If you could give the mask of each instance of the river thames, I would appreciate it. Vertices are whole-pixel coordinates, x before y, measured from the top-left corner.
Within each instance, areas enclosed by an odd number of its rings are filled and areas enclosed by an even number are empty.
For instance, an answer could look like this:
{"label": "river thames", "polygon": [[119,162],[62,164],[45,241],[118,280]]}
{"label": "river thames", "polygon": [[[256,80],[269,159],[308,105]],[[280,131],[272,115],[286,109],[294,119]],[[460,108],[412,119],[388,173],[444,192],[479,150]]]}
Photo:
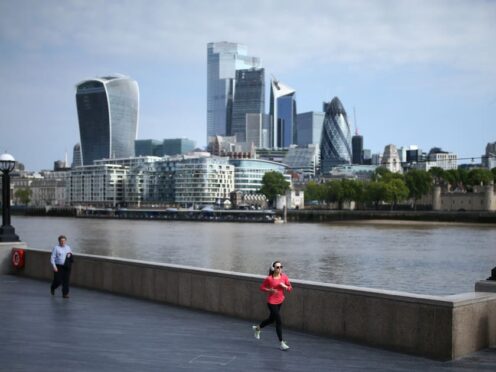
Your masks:
{"label": "river thames", "polygon": [[17,233],[31,248],[50,250],[57,242],[57,235],[65,234],[75,254],[80,253],[108,256],[264,275],[274,259],[283,261],[284,270],[290,278],[338,284],[430,294],[450,294],[474,291],[474,283],[489,276],[492,267],[496,266],[496,225],[490,225],[419,222],[375,221],[269,224],[160,221],[35,217],[14,216],[11,221]]}

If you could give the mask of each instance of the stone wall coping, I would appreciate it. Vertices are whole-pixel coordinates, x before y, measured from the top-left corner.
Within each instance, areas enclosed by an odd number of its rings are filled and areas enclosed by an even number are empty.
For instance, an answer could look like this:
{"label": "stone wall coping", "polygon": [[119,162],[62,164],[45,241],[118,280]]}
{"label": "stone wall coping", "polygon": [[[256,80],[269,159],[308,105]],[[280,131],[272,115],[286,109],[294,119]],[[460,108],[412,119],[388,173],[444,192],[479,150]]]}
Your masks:
{"label": "stone wall coping", "polygon": [[[296,287],[325,291],[330,291],[350,295],[362,296],[374,298],[388,299],[392,300],[451,308],[455,308],[489,300],[496,299],[496,293],[482,292],[473,292],[451,295],[429,295],[398,291],[364,287],[310,281],[295,279],[291,279],[292,284]],[[75,260],[77,264],[77,257],[84,257],[91,260],[106,261],[125,264],[131,263],[134,265],[146,268],[153,268],[162,267],[170,270],[174,270],[220,277],[242,278],[247,281],[260,282],[265,278],[265,275],[259,275],[213,269],[208,269],[183,265],[164,263],[160,263],[131,259],[85,254],[74,252]],[[29,248],[26,250],[47,253],[50,251],[39,249]]]}

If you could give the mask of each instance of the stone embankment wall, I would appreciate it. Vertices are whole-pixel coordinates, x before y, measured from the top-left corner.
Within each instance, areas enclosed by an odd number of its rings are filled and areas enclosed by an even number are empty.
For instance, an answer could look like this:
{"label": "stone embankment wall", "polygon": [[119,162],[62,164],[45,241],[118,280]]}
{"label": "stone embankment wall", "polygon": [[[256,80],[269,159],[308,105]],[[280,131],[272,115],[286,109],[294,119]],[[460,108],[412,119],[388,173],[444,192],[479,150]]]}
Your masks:
{"label": "stone embankment wall", "polygon": [[[496,344],[496,293],[476,292],[452,296],[431,296],[339,285],[293,280],[294,291],[288,295],[282,311],[285,326],[298,330],[345,339],[378,347],[444,360],[450,360]],[[72,273],[73,285],[227,315],[249,320],[255,323],[266,317],[265,295],[259,291],[262,276],[187,267],[88,255],[76,255]],[[3,271],[9,271],[14,274],[48,281],[53,277],[49,262],[49,252],[26,248],[26,261],[24,269],[13,271],[8,264],[11,246],[5,245],[0,250]],[[78,301],[74,296],[70,301]]]}
{"label": "stone embankment wall", "polygon": [[287,218],[289,222],[318,222],[335,221],[358,220],[370,220],[374,219],[385,220],[428,221],[437,222],[458,222],[481,223],[496,223],[496,212],[460,212],[438,211],[402,211],[362,210],[314,210],[307,209],[303,210],[289,210],[287,213]]}

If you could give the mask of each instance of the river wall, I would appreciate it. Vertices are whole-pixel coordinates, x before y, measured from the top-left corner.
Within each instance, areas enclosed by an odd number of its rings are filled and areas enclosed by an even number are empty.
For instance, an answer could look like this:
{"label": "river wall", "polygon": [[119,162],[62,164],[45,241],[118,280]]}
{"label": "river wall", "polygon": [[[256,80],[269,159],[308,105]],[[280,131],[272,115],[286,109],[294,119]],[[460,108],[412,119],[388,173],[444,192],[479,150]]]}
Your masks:
{"label": "river wall", "polygon": [[[444,360],[450,360],[496,344],[496,293],[475,292],[449,296],[432,296],[340,285],[293,280],[294,291],[288,295],[282,311],[285,326],[295,329],[320,335],[340,338],[378,347]],[[231,316],[249,320],[255,324],[266,317],[265,295],[259,291],[263,276],[113,258],[79,254],[75,258],[71,279],[73,285]],[[48,282],[53,276],[49,261],[50,252],[26,248],[24,269],[13,269],[9,264],[11,248],[20,244],[0,244],[0,259],[3,272],[47,281],[47,296],[49,296]],[[77,301],[77,297],[72,296],[71,301]]]}
{"label": "river wall", "polygon": [[399,211],[393,210],[389,211],[379,210],[323,210],[306,209],[302,210],[288,210],[287,215],[288,222],[318,222],[335,221],[358,220],[396,220],[419,221],[450,222],[489,223],[496,223],[496,212],[461,212],[439,211]]}
{"label": "river wall", "polygon": [[[15,208],[11,211],[13,215],[63,217],[108,218],[135,219],[156,219],[190,221],[245,222],[274,222],[275,217],[283,218],[283,211],[266,211],[216,210],[211,212],[179,210],[174,212],[163,210],[119,210],[115,211],[111,209],[91,210],[83,212],[74,208],[29,208]],[[318,222],[352,220],[396,220],[419,221],[450,222],[486,223],[496,223],[496,212],[472,211],[420,211],[398,210],[340,210],[318,209],[287,210],[287,222]]]}

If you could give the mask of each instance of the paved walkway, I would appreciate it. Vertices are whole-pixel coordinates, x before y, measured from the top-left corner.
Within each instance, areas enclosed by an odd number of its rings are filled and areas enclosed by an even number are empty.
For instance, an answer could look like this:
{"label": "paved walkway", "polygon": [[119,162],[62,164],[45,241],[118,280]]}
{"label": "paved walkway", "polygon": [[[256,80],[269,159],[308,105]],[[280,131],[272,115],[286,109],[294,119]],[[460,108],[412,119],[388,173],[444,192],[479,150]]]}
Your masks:
{"label": "paved walkway", "polygon": [[274,328],[263,331],[261,340],[255,340],[252,335],[250,322],[192,310],[77,288],[72,289],[70,299],[62,299],[60,292],[53,298],[49,293],[49,283],[12,276],[0,275],[0,371],[181,371],[185,370],[204,371],[387,371],[496,371],[496,349],[488,349],[452,362],[441,362],[368,347],[347,342],[286,330],[285,337],[291,347],[288,352],[279,351]]}

